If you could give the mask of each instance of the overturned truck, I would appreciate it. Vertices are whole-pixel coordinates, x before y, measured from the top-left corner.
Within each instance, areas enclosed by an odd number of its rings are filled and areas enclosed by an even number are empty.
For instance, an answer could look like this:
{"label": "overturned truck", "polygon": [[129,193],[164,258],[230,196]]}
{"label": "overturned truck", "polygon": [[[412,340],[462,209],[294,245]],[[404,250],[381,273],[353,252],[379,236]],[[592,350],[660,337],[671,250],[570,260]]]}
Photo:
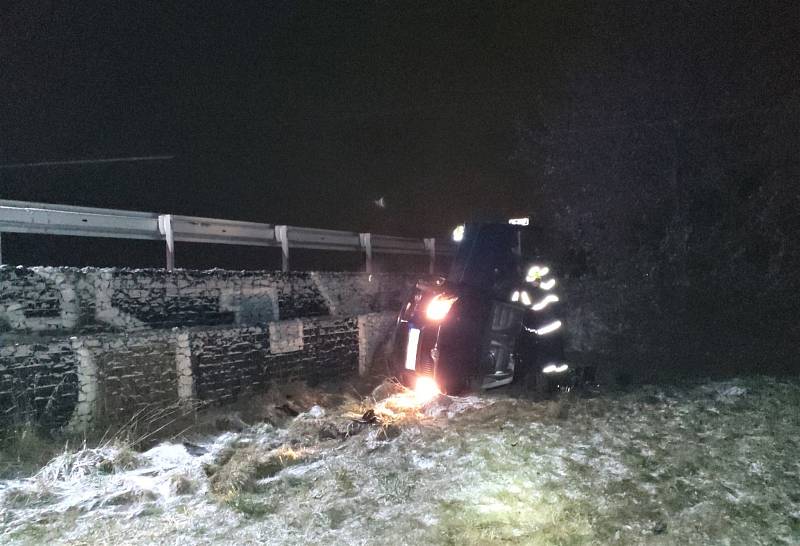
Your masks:
{"label": "overturned truck", "polygon": [[418,282],[399,314],[394,332],[389,371],[405,384],[415,389],[456,393],[469,389],[488,389],[516,383],[543,393],[570,382],[574,376],[564,358],[563,339],[564,329],[560,312],[561,300],[556,290],[557,282],[551,265],[536,254],[535,233],[526,226],[527,222],[511,223],[476,223],[457,226],[452,236],[459,246],[448,276]]}

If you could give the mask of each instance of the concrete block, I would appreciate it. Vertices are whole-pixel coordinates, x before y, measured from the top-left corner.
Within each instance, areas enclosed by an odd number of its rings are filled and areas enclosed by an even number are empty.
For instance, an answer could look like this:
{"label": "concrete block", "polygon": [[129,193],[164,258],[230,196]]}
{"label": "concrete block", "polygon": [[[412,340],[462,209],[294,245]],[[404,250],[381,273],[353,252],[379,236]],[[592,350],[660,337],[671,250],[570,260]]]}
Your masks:
{"label": "concrete block", "polygon": [[287,321],[273,322],[269,323],[269,350],[271,354],[280,354],[302,350],[304,345],[303,333],[304,325],[301,319]]}

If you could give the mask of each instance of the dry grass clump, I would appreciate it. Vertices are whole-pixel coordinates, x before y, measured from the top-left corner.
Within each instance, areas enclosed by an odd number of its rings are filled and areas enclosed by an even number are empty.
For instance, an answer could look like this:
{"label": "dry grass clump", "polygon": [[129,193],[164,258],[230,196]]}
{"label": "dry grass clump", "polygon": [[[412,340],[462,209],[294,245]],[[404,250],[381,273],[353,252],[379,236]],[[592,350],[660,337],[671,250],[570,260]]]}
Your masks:
{"label": "dry grass clump", "polygon": [[[101,446],[116,445],[138,450],[151,447],[164,437],[179,436],[194,426],[197,412],[207,406],[207,402],[197,401],[180,401],[169,405],[149,404],[136,411],[123,423],[110,423],[103,427],[101,423],[94,423],[94,433],[88,434],[85,443]],[[98,435],[99,431],[103,431],[102,435]]]}
{"label": "dry grass clump", "polygon": [[302,449],[296,450],[286,445],[267,451],[257,445],[253,445],[227,453],[220,463],[207,468],[210,480],[211,490],[216,494],[229,499],[242,492],[254,490],[258,481],[275,475],[285,468],[308,460],[311,455],[310,451]]}
{"label": "dry grass clump", "polygon": [[[255,515],[262,515],[270,511],[255,500],[254,494],[259,491],[259,481],[272,477],[288,467],[306,462],[313,456],[314,450],[320,443],[330,440],[343,440],[371,426],[377,427],[377,439],[390,439],[400,435],[403,426],[417,423],[425,417],[422,411],[422,406],[411,391],[394,382],[387,382],[377,388],[374,396],[363,399],[340,395],[334,400],[303,390],[304,396],[286,396],[286,389],[271,391],[260,400],[262,408],[270,406],[279,407],[289,401],[293,407],[314,402],[312,406],[304,408],[298,416],[290,417],[284,444],[271,450],[262,444],[255,443],[229,448],[220,452],[215,462],[206,467],[212,491],[237,510]],[[325,411],[316,403],[324,403],[326,398],[329,404]]]}
{"label": "dry grass clump", "polygon": [[73,482],[91,474],[120,472],[137,468],[142,464],[138,455],[129,446],[109,443],[103,446],[92,448],[85,447],[74,452],[66,451],[54,458],[44,466],[34,475],[34,479],[42,486],[54,486],[60,483]]}

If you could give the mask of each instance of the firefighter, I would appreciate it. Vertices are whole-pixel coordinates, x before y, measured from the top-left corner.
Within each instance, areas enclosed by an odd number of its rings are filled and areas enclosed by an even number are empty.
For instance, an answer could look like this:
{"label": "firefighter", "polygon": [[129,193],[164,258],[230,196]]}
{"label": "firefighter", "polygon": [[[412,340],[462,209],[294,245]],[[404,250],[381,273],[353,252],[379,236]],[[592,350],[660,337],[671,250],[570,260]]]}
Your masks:
{"label": "firefighter", "polygon": [[526,384],[534,384],[537,390],[543,391],[547,389],[547,380],[549,376],[555,377],[564,373],[568,368],[564,361],[562,326],[559,303],[560,299],[556,291],[557,282],[547,266],[533,265],[527,271],[523,287],[512,294],[512,301],[517,301],[525,306],[520,337],[518,341],[518,354],[524,355],[525,365],[519,371],[518,380],[525,376]]}

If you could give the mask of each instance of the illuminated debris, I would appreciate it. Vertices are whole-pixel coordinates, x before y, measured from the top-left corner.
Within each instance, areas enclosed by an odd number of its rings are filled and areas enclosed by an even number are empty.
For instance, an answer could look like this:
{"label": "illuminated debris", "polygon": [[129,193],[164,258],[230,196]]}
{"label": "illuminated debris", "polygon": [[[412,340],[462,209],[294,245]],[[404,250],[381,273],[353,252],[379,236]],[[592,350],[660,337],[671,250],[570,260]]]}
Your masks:
{"label": "illuminated debris", "polygon": [[391,425],[397,425],[401,427],[417,425],[431,418],[451,418],[470,409],[482,408],[493,402],[473,396],[467,397],[458,397],[441,394],[437,389],[422,394],[407,388],[392,380],[388,380],[375,388],[372,399],[381,398],[372,402],[368,402],[365,410],[361,413],[350,412],[348,416],[356,422],[374,424],[384,427]]}

